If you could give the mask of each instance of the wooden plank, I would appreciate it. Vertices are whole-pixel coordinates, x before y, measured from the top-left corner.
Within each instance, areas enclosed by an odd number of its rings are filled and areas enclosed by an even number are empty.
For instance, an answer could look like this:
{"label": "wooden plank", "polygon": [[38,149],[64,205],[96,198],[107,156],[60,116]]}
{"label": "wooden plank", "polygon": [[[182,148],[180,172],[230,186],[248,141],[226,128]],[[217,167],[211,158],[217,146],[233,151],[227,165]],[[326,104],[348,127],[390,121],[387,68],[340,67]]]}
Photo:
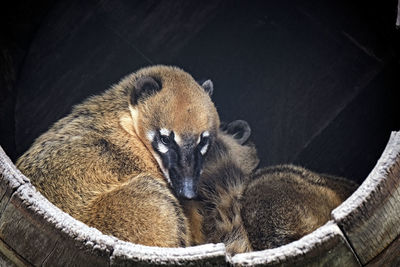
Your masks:
{"label": "wooden plank", "polygon": [[395,267],[400,266],[400,236],[398,236],[394,241],[377,256],[365,266],[372,267],[391,266]]}
{"label": "wooden plank", "polygon": [[[97,266],[108,265],[111,252],[111,248],[116,239],[101,235],[99,231],[88,227],[60,210],[49,202],[30,184],[28,179],[20,173],[5,154],[0,147],[0,161],[1,185],[3,196],[0,203],[0,207],[4,207],[0,221],[0,238],[6,247],[11,248],[17,256],[23,259],[29,264],[37,265],[46,264],[53,266],[60,263],[71,264],[91,263]],[[94,236],[89,243],[90,236]]]}
{"label": "wooden plank", "polygon": [[25,210],[25,205],[21,206],[22,201],[16,192],[12,197],[5,210],[2,217],[0,219],[0,238],[17,253],[29,263],[35,265],[40,265],[51,251],[52,248],[57,240],[57,236],[49,235],[50,229],[46,224],[42,225],[34,224],[29,220],[27,218]]}
{"label": "wooden plank", "polygon": [[151,247],[139,245],[133,245],[132,243],[120,241],[115,247],[111,260],[111,266],[130,266],[138,264],[141,266],[165,265],[170,266],[182,265],[205,266],[226,266],[225,246],[221,243],[217,244],[209,244],[185,248],[169,248]]}
{"label": "wooden plank", "polygon": [[20,186],[26,183],[30,181],[24,176],[21,173],[14,165],[9,158],[5,153],[0,145],[0,218],[8,203],[13,192]]}
{"label": "wooden plank", "polygon": [[230,261],[234,266],[308,266],[361,266],[346,240],[343,234],[338,227],[333,221],[329,222],[315,231],[292,243],[273,249],[268,249],[263,251],[238,254],[232,257]]}
{"label": "wooden plank", "polygon": [[111,252],[111,248],[114,241],[111,237],[101,240],[94,238],[90,241],[90,234],[99,235],[100,232],[81,223],[59,210],[49,202],[35,190],[31,184],[24,184],[17,189],[6,208],[3,215],[0,220],[0,238],[28,262],[34,265],[42,265],[53,266],[57,264],[73,265],[90,264],[94,266],[108,266]]}
{"label": "wooden plank", "polygon": [[0,239],[0,266],[16,266],[20,267],[25,266],[33,266],[30,264],[21,257],[10,247]]}
{"label": "wooden plank", "polygon": [[332,212],[332,217],[343,231],[359,258],[362,264],[366,264],[384,250],[394,240],[400,235],[400,229],[399,225],[400,221],[400,132],[393,132],[383,154],[370,174],[364,182],[353,195]]}
{"label": "wooden plank", "polygon": [[92,251],[93,247],[89,240],[88,246],[84,247],[73,239],[64,237],[57,240],[57,243],[48,256],[43,262],[42,266],[80,266],[84,265],[97,266],[109,266],[110,250],[95,249]]}

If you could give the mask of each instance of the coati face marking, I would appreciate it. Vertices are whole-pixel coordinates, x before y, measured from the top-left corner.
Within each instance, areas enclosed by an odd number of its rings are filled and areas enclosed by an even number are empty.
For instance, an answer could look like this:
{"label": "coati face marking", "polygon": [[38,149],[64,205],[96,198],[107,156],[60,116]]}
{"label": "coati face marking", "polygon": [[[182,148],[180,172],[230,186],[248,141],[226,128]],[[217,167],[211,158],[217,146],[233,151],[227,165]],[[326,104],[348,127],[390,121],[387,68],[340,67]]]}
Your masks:
{"label": "coati face marking", "polygon": [[206,131],[202,133],[201,138],[200,136],[197,142],[200,147],[201,147],[200,152],[203,155],[205,155],[208,150],[209,144],[209,135],[210,135],[208,131]]}
{"label": "coati face marking", "polygon": [[[152,148],[156,153],[155,157],[164,175],[178,196],[188,199],[194,199],[197,195],[197,183],[202,170],[203,160],[211,141],[209,132],[205,131],[197,137],[188,135],[184,136],[181,140],[181,144],[176,143],[175,132],[163,128],[157,131],[150,131],[147,136],[152,138],[151,140]],[[198,141],[194,142],[197,138]]]}
{"label": "coati face marking", "polygon": [[133,90],[131,94],[130,107],[134,130],[137,135],[150,151],[157,162],[163,174],[178,198],[192,199],[197,197],[197,185],[203,166],[203,162],[205,158],[219,127],[219,118],[214,105],[209,97],[214,88],[212,83],[209,79],[200,86],[189,74],[177,68],[161,66],[151,67],[138,72],[138,77],[133,84]]}

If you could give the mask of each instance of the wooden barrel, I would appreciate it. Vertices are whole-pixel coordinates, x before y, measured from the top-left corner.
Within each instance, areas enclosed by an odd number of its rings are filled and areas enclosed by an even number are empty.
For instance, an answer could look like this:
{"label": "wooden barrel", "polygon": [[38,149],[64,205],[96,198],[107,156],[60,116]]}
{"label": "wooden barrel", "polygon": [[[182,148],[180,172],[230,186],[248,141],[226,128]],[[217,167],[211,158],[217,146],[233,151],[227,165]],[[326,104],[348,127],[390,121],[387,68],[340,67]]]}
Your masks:
{"label": "wooden barrel", "polygon": [[400,132],[393,132],[384,152],[374,168],[364,182],[352,196],[332,212],[332,220],[312,233],[299,240],[278,248],[255,252],[239,254],[232,257],[227,256],[224,244],[208,244],[200,246],[184,248],[165,248],[142,246],[119,240],[114,237],[104,235],[96,229],[91,228],[60,210],[41,195],[31,184],[28,178],[19,172],[2,149],[0,147],[0,261],[0,265],[35,266],[75,265],[112,266],[140,264],[144,266],[157,264],[164,265],[196,265],[219,266],[223,265],[244,266],[271,265],[289,266],[294,264],[312,266],[326,265],[333,266],[357,266],[361,265],[380,266],[387,264],[395,266],[400,263]]}

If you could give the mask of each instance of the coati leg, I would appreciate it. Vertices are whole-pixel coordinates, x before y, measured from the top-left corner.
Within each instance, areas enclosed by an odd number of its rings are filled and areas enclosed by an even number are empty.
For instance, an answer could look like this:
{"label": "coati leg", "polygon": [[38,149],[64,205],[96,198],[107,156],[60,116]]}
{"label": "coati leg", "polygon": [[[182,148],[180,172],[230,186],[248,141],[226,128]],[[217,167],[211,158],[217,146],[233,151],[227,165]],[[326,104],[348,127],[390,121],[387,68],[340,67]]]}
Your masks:
{"label": "coati leg", "polygon": [[80,219],[87,224],[100,230],[105,234],[112,235],[120,239],[134,243],[152,246],[169,247],[184,247],[190,245],[190,232],[187,220],[179,203],[168,187],[157,179],[146,175],[141,175],[134,178],[128,182],[98,197],[88,206],[87,211]]}

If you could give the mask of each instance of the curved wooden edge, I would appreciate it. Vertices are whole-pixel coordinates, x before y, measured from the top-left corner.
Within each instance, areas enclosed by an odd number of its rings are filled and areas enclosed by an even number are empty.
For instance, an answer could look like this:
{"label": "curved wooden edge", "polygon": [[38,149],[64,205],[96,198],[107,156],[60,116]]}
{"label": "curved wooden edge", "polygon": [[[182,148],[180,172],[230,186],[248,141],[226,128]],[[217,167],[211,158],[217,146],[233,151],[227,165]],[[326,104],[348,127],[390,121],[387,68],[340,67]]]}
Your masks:
{"label": "curved wooden edge", "polygon": [[237,266],[277,265],[284,266],[301,266],[305,265],[310,266],[361,266],[338,226],[333,221],[329,221],[328,223],[298,240],[283,246],[277,248],[261,251],[238,254],[229,259],[232,265]]}
{"label": "curved wooden edge", "polygon": [[[226,265],[225,248],[223,244],[209,244],[202,246],[186,248],[160,248],[137,245],[104,235],[94,228],[90,228],[60,210],[44,198],[16,168],[0,147],[0,239],[24,260],[35,265],[50,265],[62,263],[80,263],[101,265],[123,265],[135,263],[148,264],[164,264],[168,265],[188,264]],[[278,248],[256,252],[238,254],[228,259],[229,263],[236,266],[253,265],[267,265],[314,264],[319,265],[327,263],[334,266],[354,266],[360,264],[352,251],[352,247],[363,265],[369,262],[399,236],[400,204],[400,132],[393,132],[384,152],[373,170],[357,191],[341,205],[332,212],[333,220],[299,240]],[[348,244],[344,235],[350,243]]]}
{"label": "curved wooden edge", "polygon": [[184,248],[172,248],[150,247],[139,245],[135,245],[128,242],[120,241],[114,248],[113,254],[111,257],[111,265],[123,265],[130,264],[133,262],[141,263],[145,262],[151,264],[161,264],[163,265],[172,263],[177,265],[190,264],[198,266],[206,265],[209,266],[222,266],[226,265],[226,253],[224,244],[220,243],[216,244],[209,244]]}
{"label": "curved wooden edge", "polygon": [[344,202],[332,212],[332,217],[345,234],[362,264],[366,264],[384,250],[400,233],[400,136],[400,132],[392,132],[388,143],[376,165],[366,179],[354,193]]}
{"label": "curved wooden edge", "polygon": [[166,265],[189,264],[199,264],[203,262],[209,265],[226,265],[226,253],[224,244],[214,244],[185,248],[162,248],[137,245],[123,241],[111,236],[104,235],[95,228],[91,228],[62,211],[51,203],[36,190],[25,176],[21,174],[0,147],[0,199],[0,238],[4,244],[13,250],[26,263],[34,265],[89,265],[98,266],[121,265],[131,265],[137,263],[144,265],[162,264]]}

